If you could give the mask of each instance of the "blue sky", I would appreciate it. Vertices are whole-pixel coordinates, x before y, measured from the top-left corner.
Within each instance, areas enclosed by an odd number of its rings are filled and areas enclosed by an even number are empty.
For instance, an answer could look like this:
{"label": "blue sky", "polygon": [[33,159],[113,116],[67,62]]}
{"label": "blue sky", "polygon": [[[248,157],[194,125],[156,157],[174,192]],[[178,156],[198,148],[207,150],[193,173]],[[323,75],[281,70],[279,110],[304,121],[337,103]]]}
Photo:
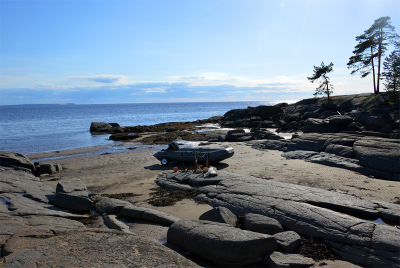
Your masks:
{"label": "blue sky", "polygon": [[342,0],[244,1],[197,0],[173,1],[168,0],[126,1],[112,0],[70,1],[14,1],[0,0],[1,43],[0,74],[0,105],[47,103],[106,103],[220,101],[286,101],[290,102],[312,97],[317,85],[309,82],[306,77],[312,75],[313,65],[334,63],[334,71],[330,76],[334,89],[334,95],[373,92],[372,77],[361,79],[359,75],[351,75],[346,65],[357,43],[355,37],[361,34],[373,24],[374,20],[382,16],[390,16],[398,34],[400,31],[400,0]]}

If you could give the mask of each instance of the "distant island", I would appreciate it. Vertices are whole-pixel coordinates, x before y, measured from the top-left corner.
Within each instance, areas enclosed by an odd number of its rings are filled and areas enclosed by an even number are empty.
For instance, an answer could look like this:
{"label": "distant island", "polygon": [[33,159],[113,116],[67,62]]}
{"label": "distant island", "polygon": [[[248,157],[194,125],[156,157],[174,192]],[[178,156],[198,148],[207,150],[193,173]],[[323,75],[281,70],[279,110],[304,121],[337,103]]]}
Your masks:
{"label": "distant island", "polygon": [[74,103],[59,103],[57,104],[21,104],[5,105],[0,105],[1,106],[44,106],[42,105],[51,106],[56,106],[60,105],[64,106],[69,105],[78,105]]}

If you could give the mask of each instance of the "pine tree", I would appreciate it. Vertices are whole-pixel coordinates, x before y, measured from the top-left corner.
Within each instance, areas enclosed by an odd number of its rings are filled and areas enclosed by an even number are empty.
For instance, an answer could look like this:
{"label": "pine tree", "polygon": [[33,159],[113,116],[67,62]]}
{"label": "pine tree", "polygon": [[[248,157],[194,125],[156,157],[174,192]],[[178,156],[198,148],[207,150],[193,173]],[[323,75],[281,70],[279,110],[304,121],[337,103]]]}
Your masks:
{"label": "pine tree", "polygon": [[[354,56],[350,57],[349,61],[347,64],[349,69],[355,69],[350,73],[352,74],[360,71],[362,79],[367,76],[373,71],[373,75],[374,93],[376,94],[380,92],[379,83],[381,72],[381,57],[384,56],[388,44],[393,44],[400,38],[394,31],[395,27],[391,25],[391,20],[389,16],[385,16],[375,20],[373,25],[361,35],[356,37],[356,41],[359,41],[353,52]],[[377,61],[377,80],[375,80],[375,69],[374,60]]]}
{"label": "pine tree", "polygon": [[388,91],[398,92],[400,88],[400,43],[398,43],[395,50],[387,57],[385,59],[383,70],[382,76],[385,80],[384,84],[386,88],[387,92]]}
{"label": "pine tree", "polygon": [[333,65],[332,61],[329,65],[326,66],[323,61],[320,67],[316,66],[314,66],[314,72],[313,76],[307,78],[313,83],[316,81],[320,80],[320,86],[316,88],[316,92],[312,95],[318,96],[316,95],[321,95],[326,94],[328,99],[328,102],[330,102],[330,96],[333,92],[332,90],[334,85],[330,84],[330,78],[326,75],[329,73],[333,71]]}
{"label": "pine tree", "polygon": [[354,70],[350,73],[353,75],[357,72],[360,72],[362,78],[368,76],[372,70],[373,75],[373,79],[374,93],[376,93],[375,71],[374,60],[378,55],[376,51],[376,45],[372,37],[362,34],[364,35],[357,36],[356,39],[359,43],[356,46],[353,52],[355,55],[350,58],[347,64],[349,69],[351,68]]}

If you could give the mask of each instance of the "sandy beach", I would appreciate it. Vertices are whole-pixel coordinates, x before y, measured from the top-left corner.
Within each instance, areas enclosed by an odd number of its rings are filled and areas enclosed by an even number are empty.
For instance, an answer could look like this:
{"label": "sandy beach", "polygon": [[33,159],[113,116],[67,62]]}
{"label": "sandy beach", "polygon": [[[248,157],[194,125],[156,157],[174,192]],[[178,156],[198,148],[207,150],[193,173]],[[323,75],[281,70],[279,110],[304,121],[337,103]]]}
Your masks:
{"label": "sandy beach", "polygon": [[[92,193],[105,194],[132,193],[140,196],[132,197],[138,206],[151,207],[146,201],[150,196],[151,189],[156,187],[154,181],[159,173],[165,170],[172,170],[174,166],[180,167],[180,163],[171,163],[167,166],[162,166],[158,160],[154,158],[153,154],[167,145],[148,146],[140,146],[136,149],[117,153],[107,153],[107,149],[100,147],[68,151],[29,155],[33,159],[60,157],[56,159],[42,161],[44,162],[61,164],[64,169],[60,172],[47,176],[42,177],[43,182],[55,188],[58,181],[79,178],[84,182]],[[356,173],[348,170],[297,160],[287,159],[281,156],[282,152],[273,150],[262,151],[254,149],[244,143],[212,143],[209,147],[233,147],[236,154],[231,158],[225,160],[216,165],[217,169],[240,174],[250,175],[265,179],[341,192],[368,199],[395,203],[399,201],[400,182],[382,180]],[[158,207],[158,209],[181,218],[196,218],[211,207],[204,204],[197,204],[193,201],[185,199],[172,207]],[[93,154],[97,151],[101,151],[101,154]]]}

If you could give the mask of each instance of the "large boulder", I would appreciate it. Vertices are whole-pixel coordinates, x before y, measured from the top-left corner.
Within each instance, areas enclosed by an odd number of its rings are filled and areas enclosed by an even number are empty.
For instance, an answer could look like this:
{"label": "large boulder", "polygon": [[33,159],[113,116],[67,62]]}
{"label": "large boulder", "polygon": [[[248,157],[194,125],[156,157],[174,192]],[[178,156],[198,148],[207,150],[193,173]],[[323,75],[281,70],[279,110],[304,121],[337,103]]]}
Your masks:
{"label": "large boulder", "polygon": [[117,133],[110,135],[109,139],[112,140],[116,141],[123,140],[130,140],[135,139],[139,137],[140,137],[140,135],[135,133]]}
{"label": "large boulder", "polygon": [[61,193],[57,193],[57,194],[54,201],[54,206],[62,208],[70,209],[80,211],[89,211],[94,203],[91,200],[86,197],[67,194]]}
{"label": "large boulder", "polygon": [[112,129],[112,125],[108,124],[109,123],[99,122],[92,122],[90,128],[90,132],[106,132]]}
{"label": "large boulder", "polygon": [[362,112],[353,120],[356,122],[358,122],[365,126],[367,130],[377,130],[384,127],[386,123],[386,121],[379,116],[373,115],[365,111],[363,112]]}
{"label": "large boulder", "polygon": [[320,116],[319,113],[313,112],[307,112],[303,114],[302,118],[303,120],[307,120],[309,118],[318,118]]}
{"label": "large boulder", "polygon": [[35,172],[35,166],[33,162],[28,158],[24,155],[20,153],[9,151],[0,151],[0,166],[5,166],[7,167],[12,166],[21,167],[29,169],[33,172]]}
{"label": "large boulder", "polygon": [[281,232],[273,235],[277,241],[278,245],[278,251],[288,253],[294,253],[299,251],[300,250],[301,242],[301,237],[295,232],[291,231],[287,231],[285,232]]}
{"label": "large boulder", "polygon": [[249,115],[254,116],[259,116],[263,118],[268,118],[275,115],[283,112],[282,108],[277,106],[259,106],[255,108],[249,113]]}
{"label": "large boulder", "polygon": [[331,124],[342,126],[348,127],[346,126],[348,126],[353,122],[353,118],[349,116],[341,115],[334,115],[329,117],[325,119],[330,121],[328,122]]}
{"label": "large boulder", "polygon": [[54,164],[48,163],[50,164],[40,164],[39,168],[40,174],[52,174],[56,172],[57,172],[57,166]]}
{"label": "large boulder", "polygon": [[190,253],[211,261],[220,266],[241,266],[248,265],[262,261],[264,256],[276,250],[277,246],[276,239],[269,235],[256,233],[232,227],[226,224],[212,222],[208,221],[192,220],[182,220],[175,223],[168,228],[167,239],[168,242],[182,248]]}
{"label": "large boulder", "polygon": [[66,181],[62,181],[57,184],[56,189],[56,193],[61,193],[70,194],[78,196],[81,196],[88,197],[88,193],[86,185],[79,179],[75,178],[76,179],[71,179]]}
{"label": "large boulder", "polygon": [[263,215],[250,213],[246,213],[244,217],[244,229],[247,230],[255,232],[267,234],[272,235],[283,231],[282,225],[277,220]]}
{"label": "large boulder", "polygon": [[307,133],[317,132],[318,133],[337,133],[345,129],[345,127],[331,123],[327,120],[321,119],[310,118],[305,121],[305,130],[303,130]]}
{"label": "large boulder", "polygon": [[81,211],[89,211],[93,205],[93,201],[88,198],[88,193],[86,185],[79,179],[75,178],[67,181],[63,181],[58,183],[56,189],[56,196],[54,202],[54,206],[69,209]]}
{"label": "large boulder", "polygon": [[243,118],[247,115],[248,111],[247,109],[234,109],[229,111],[224,114],[224,117],[230,119],[230,120],[234,120],[239,118]]}
{"label": "large boulder", "polygon": [[294,129],[295,130],[301,129],[302,125],[301,127],[301,124],[295,121],[293,121],[283,127],[284,130]]}

